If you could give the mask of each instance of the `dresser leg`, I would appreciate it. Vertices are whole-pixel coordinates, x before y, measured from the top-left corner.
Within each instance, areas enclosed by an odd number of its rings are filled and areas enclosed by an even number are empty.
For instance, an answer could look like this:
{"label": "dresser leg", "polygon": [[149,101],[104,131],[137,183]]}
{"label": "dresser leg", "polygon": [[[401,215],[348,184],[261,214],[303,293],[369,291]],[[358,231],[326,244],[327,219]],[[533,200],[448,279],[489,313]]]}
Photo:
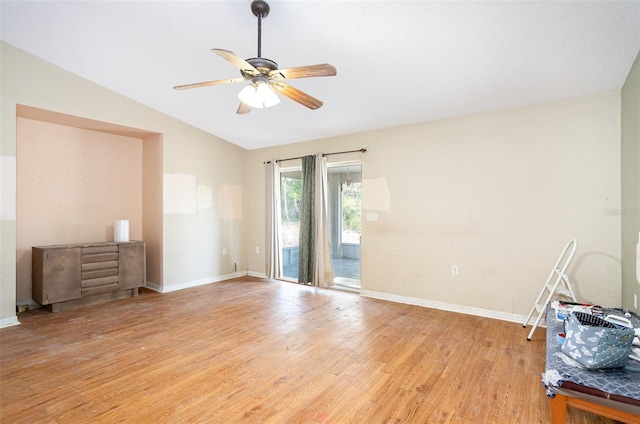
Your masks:
{"label": "dresser leg", "polygon": [[551,420],[552,424],[566,424],[567,402],[567,398],[565,395],[557,394],[551,401]]}

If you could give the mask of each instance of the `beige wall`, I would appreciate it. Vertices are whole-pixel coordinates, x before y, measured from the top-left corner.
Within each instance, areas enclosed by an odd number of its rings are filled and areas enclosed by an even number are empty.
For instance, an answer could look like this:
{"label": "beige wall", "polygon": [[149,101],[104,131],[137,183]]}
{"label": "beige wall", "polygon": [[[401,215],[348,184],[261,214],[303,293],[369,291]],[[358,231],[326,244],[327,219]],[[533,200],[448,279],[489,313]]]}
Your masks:
{"label": "beige wall", "polygon": [[622,224],[622,302],[624,307],[633,309],[634,293],[640,303],[640,284],[636,277],[636,245],[640,228],[640,53],[636,59],[622,90],[622,152],[621,156],[622,170],[622,204],[621,208]]}
{"label": "beige wall", "polygon": [[17,302],[31,300],[31,246],[104,241],[113,241],[113,226],[116,219],[128,219],[130,223],[130,237],[133,241],[142,239],[142,140],[123,136],[92,131],[18,117],[17,122],[17,242]]}
{"label": "beige wall", "polygon": [[147,137],[143,139],[142,176],[142,232],[146,245],[146,253],[147,265],[146,272],[147,282],[157,286],[161,286],[162,279],[162,262],[163,254],[162,241],[163,215],[162,180],[163,174],[162,170],[163,156],[163,136],[160,134]]}
{"label": "beige wall", "polygon": [[[0,155],[2,159],[1,239],[0,324],[6,324],[15,319],[16,287],[16,230],[15,197],[16,177],[11,165],[16,162],[16,105],[22,105],[142,130],[162,135],[162,152],[154,152],[162,161],[162,174],[155,177],[161,179],[162,193],[152,193],[155,202],[164,204],[164,199],[174,194],[167,185],[167,175],[187,175],[193,183],[191,188],[198,193],[199,205],[194,210],[162,212],[161,223],[161,251],[154,254],[162,256],[162,268],[157,277],[163,279],[152,283],[164,291],[184,286],[213,281],[233,275],[233,259],[238,259],[240,271],[247,268],[243,249],[243,221],[246,214],[245,195],[242,191],[246,176],[246,151],[225,141],[81,78],[5,43],[0,43],[1,133]],[[219,217],[220,202],[218,198],[220,187],[239,187],[240,204],[233,207],[242,211],[232,216]],[[223,257],[222,250],[225,246],[230,254]]]}
{"label": "beige wall", "polygon": [[[233,260],[238,260],[239,269],[258,274],[264,273],[264,160],[368,147],[368,153],[330,157],[333,162],[363,158],[363,212],[378,212],[378,222],[363,222],[362,283],[364,290],[409,298],[433,300],[513,314],[526,314],[564,243],[571,238],[578,238],[578,252],[571,271],[580,298],[604,304],[619,304],[621,296],[621,226],[620,137],[621,95],[617,91],[562,101],[247,152],[242,149],[78,77],[1,42],[1,139],[2,173],[0,323],[15,316],[16,284],[16,208],[12,193],[17,183],[13,167],[16,157],[16,104],[26,105],[157,133],[162,148],[143,142],[143,156],[162,160],[161,169],[143,159],[143,169],[153,169],[148,178],[161,180],[162,191],[149,189],[143,179],[143,198],[162,206],[160,214],[143,223],[161,222],[162,230],[150,236],[162,239],[155,254],[163,263],[152,284],[164,291],[233,276]],[[451,265],[459,266],[460,276],[451,276]]]}
{"label": "beige wall", "polygon": [[[340,151],[368,146],[363,158],[363,212],[378,212],[378,222],[363,222],[362,269],[362,286],[364,290],[409,298],[423,299],[513,314],[526,315],[562,248],[569,239],[576,238],[580,245],[570,273],[580,298],[603,304],[615,305],[620,303],[620,216],[608,212],[620,206],[619,156],[620,152],[620,95],[618,91],[521,108],[475,115],[248,152],[250,210],[255,212],[250,221],[250,246],[264,246],[264,160],[322,152]],[[252,253],[249,268],[257,273],[264,272],[264,256]],[[451,276],[451,265],[458,265],[459,276]]]}

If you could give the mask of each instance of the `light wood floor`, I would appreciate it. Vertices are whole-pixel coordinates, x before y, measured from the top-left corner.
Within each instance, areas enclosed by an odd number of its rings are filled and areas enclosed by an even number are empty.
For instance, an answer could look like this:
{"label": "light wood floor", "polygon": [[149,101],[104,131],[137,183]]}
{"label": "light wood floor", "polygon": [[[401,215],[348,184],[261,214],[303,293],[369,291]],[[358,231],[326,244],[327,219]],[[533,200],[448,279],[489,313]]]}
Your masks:
{"label": "light wood floor", "polygon": [[[143,290],[139,297],[52,314],[41,309],[20,314],[21,325],[0,330],[1,358],[1,423],[327,423],[550,423],[549,402],[540,381],[544,366],[544,328],[538,331],[531,342],[526,342],[527,331],[518,324],[371,299],[351,293],[305,287],[290,283],[245,278],[164,294]],[[580,411],[570,409],[567,423],[609,423],[614,422]]]}

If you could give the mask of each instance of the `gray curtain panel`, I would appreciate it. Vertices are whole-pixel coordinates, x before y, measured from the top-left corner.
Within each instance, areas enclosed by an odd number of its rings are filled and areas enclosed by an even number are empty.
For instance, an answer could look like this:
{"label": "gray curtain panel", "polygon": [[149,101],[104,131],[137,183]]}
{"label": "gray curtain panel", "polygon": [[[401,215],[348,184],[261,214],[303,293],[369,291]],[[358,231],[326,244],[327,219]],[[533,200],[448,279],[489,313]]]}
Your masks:
{"label": "gray curtain panel", "polygon": [[314,240],[315,226],[315,175],[316,163],[315,156],[311,155],[302,158],[302,193],[300,219],[299,254],[298,283],[308,284],[312,282],[314,271],[315,244]]}

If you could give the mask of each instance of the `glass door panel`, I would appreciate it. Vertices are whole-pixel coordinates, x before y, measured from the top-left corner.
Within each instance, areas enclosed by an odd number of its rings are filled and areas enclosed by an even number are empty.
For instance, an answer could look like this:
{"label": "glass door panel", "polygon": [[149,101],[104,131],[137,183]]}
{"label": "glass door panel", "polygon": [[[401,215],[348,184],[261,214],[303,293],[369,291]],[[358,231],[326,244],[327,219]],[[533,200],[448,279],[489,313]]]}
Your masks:
{"label": "glass door panel", "polygon": [[334,283],[338,286],[354,289],[360,289],[361,215],[361,197],[362,189],[361,168],[360,164],[329,166],[327,171],[328,175],[328,207],[329,239],[334,275]]}
{"label": "glass door panel", "polygon": [[300,222],[300,206],[302,191],[302,175],[300,169],[296,170],[284,170],[280,172],[281,208],[281,227],[280,236],[281,254],[283,270],[283,277],[287,279],[292,279],[297,281],[298,277],[299,240]]}

